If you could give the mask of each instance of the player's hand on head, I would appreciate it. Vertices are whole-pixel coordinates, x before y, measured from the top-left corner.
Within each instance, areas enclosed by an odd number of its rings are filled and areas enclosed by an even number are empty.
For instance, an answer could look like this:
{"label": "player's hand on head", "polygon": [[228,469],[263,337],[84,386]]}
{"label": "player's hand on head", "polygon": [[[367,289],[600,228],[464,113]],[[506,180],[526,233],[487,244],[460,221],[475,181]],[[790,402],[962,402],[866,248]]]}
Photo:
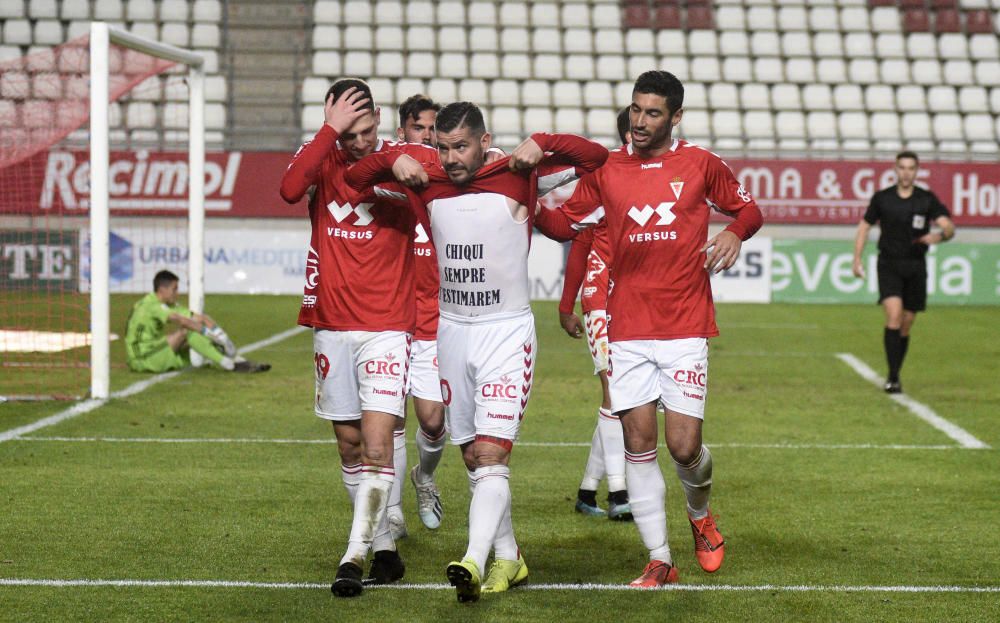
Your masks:
{"label": "player's hand on head", "polygon": [[332,93],[328,97],[324,105],[325,122],[340,134],[349,129],[355,121],[366,113],[369,101],[364,92],[353,87],[348,89],[335,101]]}
{"label": "player's hand on head", "polygon": [[701,251],[707,253],[704,268],[712,274],[716,274],[733,266],[738,258],[742,242],[737,235],[729,231],[724,230],[712,238],[702,247]]}
{"label": "player's hand on head", "polygon": [[569,336],[578,339],[582,337],[583,327],[581,320],[575,313],[564,313],[560,312],[559,317],[561,326]]}
{"label": "player's hand on head", "polygon": [[408,187],[421,187],[427,185],[429,179],[427,173],[421,164],[413,158],[407,154],[403,154],[397,158],[392,167],[392,172],[395,178],[402,184]]}
{"label": "player's hand on head", "polygon": [[534,168],[544,157],[544,153],[538,144],[533,139],[527,138],[511,153],[509,166],[512,171],[528,169]]}

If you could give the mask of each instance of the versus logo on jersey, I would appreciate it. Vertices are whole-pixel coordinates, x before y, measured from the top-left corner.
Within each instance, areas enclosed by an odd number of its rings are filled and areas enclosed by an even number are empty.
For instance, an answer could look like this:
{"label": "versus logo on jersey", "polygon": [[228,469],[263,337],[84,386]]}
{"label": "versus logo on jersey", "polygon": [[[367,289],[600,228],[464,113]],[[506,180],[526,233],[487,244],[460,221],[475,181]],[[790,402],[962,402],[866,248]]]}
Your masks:
{"label": "versus logo on jersey", "polygon": [[425,229],[421,223],[417,223],[415,230],[414,244],[424,244],[429,243],[430,239]]}
{"label": "versus logo on jersey", "polygon": [[348,203],[341,205],[332,200],[326,207],[338,224],[342,222],[352,213],[357,215],[354,225],[358,227],[363,227],[372,223],[374,218],[369,209],[374,205],[371,203],[362,203],[355,207]]}

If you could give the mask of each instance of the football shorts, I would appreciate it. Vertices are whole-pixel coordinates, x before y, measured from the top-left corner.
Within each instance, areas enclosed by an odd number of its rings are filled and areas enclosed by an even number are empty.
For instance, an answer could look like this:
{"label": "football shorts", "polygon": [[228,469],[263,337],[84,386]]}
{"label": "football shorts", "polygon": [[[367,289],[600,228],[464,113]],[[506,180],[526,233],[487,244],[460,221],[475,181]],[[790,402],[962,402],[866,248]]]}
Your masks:
{"label": "football shorts", "polygon": [[606,310],[602,309],[584,313],[584,321],[588,345],[594,364],[594,375],[608,371],[608,343]]}
{"label": "football shorts", "polygon": [[927,290],[927,278],[926,263],[924,259],[891,259],[879,257],[877,263],[877,270],[879,289],[879,304],[886,298],[895,296],[902,298],[904,310],[917,312],[926,310]]}
{"label": "football shorts", "polygon": [[433,340],[415,340],[411,351],[408,394],[413,397],[438,402],[442,401],[437,352],[437,342]]}
{"label": "football shorts", "polygon": [[404,418],[404,407],[411,350],[411,335],[398,331],[377,332],[314,330],[314,353],[316,388],[315,413],[322,418],[335,421],[359,420],[363,411],[378,411]]}
{"label": "football shorts", "polygon": [[449,320],[442,316],[438,332],[438,353],[442,399],[446,407],[446,423],[453,444],[460,445],[473,441],[478,434],[513,441],[517,438],[531,390],[537,345],[533,315],[529,312],[487,322],[464,323]]}
{"label": "football shorts", "polygon": [[685,339],[616,341],[610,344],[608,376],[612,410],[616,413],[654,401],[660,402],[666,409],[703,420],[707,386],[708,364],[708,342],[706,338],[683,338]]}

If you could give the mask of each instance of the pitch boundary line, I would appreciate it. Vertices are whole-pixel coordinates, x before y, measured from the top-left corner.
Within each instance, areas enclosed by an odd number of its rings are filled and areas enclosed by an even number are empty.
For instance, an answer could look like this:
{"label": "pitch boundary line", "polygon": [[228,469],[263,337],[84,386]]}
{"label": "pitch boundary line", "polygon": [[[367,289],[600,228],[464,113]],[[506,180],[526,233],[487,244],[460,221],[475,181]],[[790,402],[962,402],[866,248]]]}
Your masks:
{"label": "pitch boundary line", "polygon": [[[515,591],[637,591],[715,592],[851,592],[888,593],[1000,593],[1000,586],[910,585],[791,585],[673,584],[654,589],[637,589],[624,584],[574,583],[544,583],[540,584],[527,584],[517,587]],[[329,590],[329,584],[310,582],[265,582],[214,580],[139,580],[75,579],[36,579],[0,578],[0,586],[43,587],[64,588],[69,587],[182,588],[233,588],[307,590]],[[426,583],[422,584],[398,584],[369,587],[378,590],[453,590],[449,584]]]}
{"label": "pitch boundary line", "polygon": [[[0,443],[20,438],[24,435],[62,422],[90,412],[104,405],[111,399],[124,398],[140,393],[157,384],[175,377],[182,373],[187,369],[159,374],[135,383],[121,390],[111,393],[109,399],[88,399],[64,410],[26,425],[5,431],[0,433]],[[257,342],[252,343],[240,349],[240,353],[250,353],[293,336],[306,330],[305,327],[297,326],[291,329],[278,333]]]}
{"label": "pitch boundary line", "polygon": [[[287,445],[336,445],[336,439],[291,439],[269,438],[160,438],[100,437],[31,436],[17,438],[18,441],[42,442],[89,443],[149,443],[172,444],[262,444]],[[884,444],[802,444],[778,443],[772,444],[738,443],[705,444],[711,449],[728,448],[740,449],[835,450],[941,450],[986,449],[984,448],[967,448],[948,444],[930,445]],[[591,442],[539,442],[523,441],[515,444],[524,447],[591,447]],[[663,443],[658,447],[666,447]],[[413,445],[412,439],[408,444]]]}
{"label": "pitch boundary line", "polygon": [[[956,424],[940,416],[928,406],[904,394],[886,394],[890,399],[906,408],[916,416],[958,443],[964,448],[975,449],[989,449],[990,446]],[[883,380],[873,369],[851,353],[837,353],[835,356],[850,367],[863,378],[878,387],[882,387]]]}

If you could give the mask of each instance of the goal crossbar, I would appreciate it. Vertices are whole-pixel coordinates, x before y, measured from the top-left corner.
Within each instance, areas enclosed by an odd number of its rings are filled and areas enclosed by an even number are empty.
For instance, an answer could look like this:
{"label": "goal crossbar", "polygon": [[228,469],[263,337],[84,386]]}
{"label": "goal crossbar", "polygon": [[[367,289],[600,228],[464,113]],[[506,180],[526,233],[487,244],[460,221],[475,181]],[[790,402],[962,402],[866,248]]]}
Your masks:
{"label": "goal crossbar", "polygon": [[189,308],[193,311],[203,312],[204,298],[204,165],[205,161],[204,136],[204,58],[196,53],[167,44],[143,38],[101,22],[92,22],[90,32],[90,251],[91,281],[90,287],[91,345],[91,398],[104,399],[110,395],[110,289],[109,106],[110,47],[112,43],[147,54],[184,64],[188,67],[189,109],[189,171],[188,180],[189,202]]}

